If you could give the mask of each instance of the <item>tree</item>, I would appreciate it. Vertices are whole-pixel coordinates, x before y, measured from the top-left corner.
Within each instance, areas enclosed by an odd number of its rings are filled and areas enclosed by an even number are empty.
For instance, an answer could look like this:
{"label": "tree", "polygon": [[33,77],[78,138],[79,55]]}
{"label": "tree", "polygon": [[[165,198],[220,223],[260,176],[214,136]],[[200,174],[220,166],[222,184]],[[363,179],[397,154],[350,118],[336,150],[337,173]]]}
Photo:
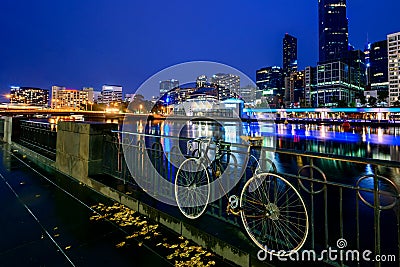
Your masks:
{"label": "tree", "polygon": [[152,104],[150,101],[145,100],[144,96],[140,94],[135,94],[135,95],[132,101],[129,103],[128,110],[135,113],[148,113],[151,109],[153,105]]}

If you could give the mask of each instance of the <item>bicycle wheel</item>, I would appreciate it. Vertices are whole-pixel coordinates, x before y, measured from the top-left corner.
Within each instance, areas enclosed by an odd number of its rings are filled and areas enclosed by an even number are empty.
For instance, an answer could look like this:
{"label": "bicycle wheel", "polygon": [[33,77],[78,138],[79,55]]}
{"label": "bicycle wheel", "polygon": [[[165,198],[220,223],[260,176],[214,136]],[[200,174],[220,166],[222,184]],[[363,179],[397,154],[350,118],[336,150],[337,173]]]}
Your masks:
{"label": "bicycle wheel", "polygon": [[180,165],[175,178],[175,196],[178,207],[184,216],[191,219],[197,219],[206,209],[210,195],[210,183],[208,171],[202,162],[197,159],[191,158],[186,160]]}
{"label": "bicycle wheel", "polygon": [[241,216],[245,229],[252,240],[257,246],[265,251],[274,255],[287,256],[299,250],[305,243],[308,233],[309,224],[307,211],[303,200],[298,192],[287,180],[280,176],[272,173],[261,173],[248,180],[243,189],[241,194],[240,203]]}

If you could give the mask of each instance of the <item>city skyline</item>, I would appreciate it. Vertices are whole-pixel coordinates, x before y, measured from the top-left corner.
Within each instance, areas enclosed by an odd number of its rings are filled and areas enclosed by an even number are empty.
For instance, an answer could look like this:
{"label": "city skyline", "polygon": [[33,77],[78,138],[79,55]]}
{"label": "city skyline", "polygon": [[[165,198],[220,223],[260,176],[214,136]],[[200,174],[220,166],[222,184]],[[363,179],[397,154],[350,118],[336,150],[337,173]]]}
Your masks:
{"label": "city skyline", "polygon": [[[207,60],[219,62],[235,67],[255,81],[255,70],[268,66],[282,66],[282,39],[286,32],[298,38],[298,53],[299,69],[304,69],[307,65],[315,66],[318,60],[318,1],[309,1],[302,3],[291,1],[272,4],[259,1],[248,3],[231,2],[230,6],[205,0],[200,6],[193,3],[173,2],[168,4],[161,2],[155,6],[144,3],[130,3],[123,1],[111,5],[105,1],[81,3],[74,1],[67,3],[54,3],[48,0],[37,3],[6,1],[0,12],[1,34],[7,41],[0,43],[0,90],[3,95],[12,85],[37,87],[48,89],[55,84],[62,84],[69,88],[81,88],[88,85],[99,90],[103,84],[122,84],[125,93],[130,93],[151,76],[164,68],[179,63],[196,60]],[[347,2],[347,16],[349,20],[349,42],[359,49],[364,49],[368,34],[370,42],[385,40],[387,34],[400,31],[398,27],[390,23],[391,15],[400,7],[400,3],[390,3],[382,2],[379,6],[370,1],[357,1]],[[203,20],[198,20],[207,15],[211,16]],[[56,13],[58,19],[53,19]]]}

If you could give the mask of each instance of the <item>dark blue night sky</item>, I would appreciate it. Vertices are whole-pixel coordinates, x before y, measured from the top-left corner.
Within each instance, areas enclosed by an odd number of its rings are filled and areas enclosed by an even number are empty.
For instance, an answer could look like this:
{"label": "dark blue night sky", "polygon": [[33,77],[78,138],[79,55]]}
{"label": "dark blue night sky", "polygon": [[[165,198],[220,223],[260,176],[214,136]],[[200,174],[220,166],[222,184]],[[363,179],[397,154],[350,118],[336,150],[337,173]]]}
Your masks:
{"label": "dark blue night sky", "polygon": [[[102,84],[122,84],[125,93],[133,92],[143,82],[152,75],[166,67],[179,63],[196,60],[216,61],[235,67],[254,79],[256,69],[271,65],[282,65],[281,49],[283,35],[287,32],[297,37],[299,44],[299,68],[316,64],[318,52],[318,39],[317,0],[297,0],[277,1],[265,0],[239,1],[235,0],[227,1],[192,1],[72,0],[0,0],[0,91],[5,93],[11,85],[43,87],[49,89],[54,83],[72,88],[92,86],[99,91]],[[400,31],[400,23],[397,18],[400,7],[400,1],[394,0],[375,1],[371,0],[348,0],[349,40],[356,48],[363,48],[368,35],[371,42],[385,39],[388,33]]]}

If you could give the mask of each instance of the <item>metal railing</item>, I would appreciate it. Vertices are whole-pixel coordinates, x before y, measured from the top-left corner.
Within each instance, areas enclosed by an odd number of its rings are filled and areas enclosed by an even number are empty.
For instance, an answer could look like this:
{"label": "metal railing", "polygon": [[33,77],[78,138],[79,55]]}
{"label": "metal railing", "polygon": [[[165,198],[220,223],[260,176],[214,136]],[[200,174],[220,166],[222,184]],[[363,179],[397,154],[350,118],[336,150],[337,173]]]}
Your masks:
{"label": "metal railing", "polygon": [[57,129],[57,125],[53,123],[33,121],[21,120],[13,120],[13,128],[12,141],[16,142],[52,160],[56,160],[56,151]]}
{"label": "metal railing", "polygon": [[[400,162],[371,159],[280,149],[262,147],[251,149],[250,153],[260,160],[260,164],[263,170],[277,173],[286,179],[297,188],[306,203],[309,214],[310,222],[309,236],[304,249],[322,250],[331,247],[335,247],[338,239],[346,239],[348,248],[360,251],[372,248],[376,256],[382,253],[394,255],[400,260],[399,187],[394,178],[398,177],[385,177],[379,172],[389,168],[395,173],[399,173]],[[130,185],[131,190],[141,190],[134,180],[138,177],[146,177],[153,187],[159,186],[154,177],[155,173],[143,168],[143,160],[147,152],[158,174],[172,182],[176,174],[177,168],[173,163],[189,154],[186,146],[188,139],[140,134],[136,134],[134,138],[123,139],[124,134],[120,132],[115,132],[104,136],[104,147],[103,172],[115,178],[110,183]],[[238,218],[227,214],[226,209],[227,201],[224,197],[209,205],[207,214],[233,226],[242,226]],[[349,176],[339,180],[330,176],[329,170],[324,167],[330,162],[335,166],[341,164],[348,168],[360,170],[368,166],[372,173],[364,175],[361,170],[358,179],[349,180]],[[231,190],[230,194],[238,194],[246,181],[254,175],[255,163],[250,156],[246,170],[238,184]],[[295,159],[303,163],[297,165],[296,171],[285,171],[277,168],[277,158],[282,162],[289,162]],[[129,160],[135,161],[135,167],[131,172],[125,162],[124,149],[130,152]],[[239,144],[231,144],[229,153],[244,153]],[[175,194],[163,188],[155,188],[166,197],[170,197]],[[238,166],[237,160],[229,160],[233,172]],[[339,259],[334,265],[344,266],[344,262]],[[166,151],[164,147],[168,138],[170,147]],[[275,158],[268,157],[272,152]],[[374,264],[380,266],[380,261]]]}

